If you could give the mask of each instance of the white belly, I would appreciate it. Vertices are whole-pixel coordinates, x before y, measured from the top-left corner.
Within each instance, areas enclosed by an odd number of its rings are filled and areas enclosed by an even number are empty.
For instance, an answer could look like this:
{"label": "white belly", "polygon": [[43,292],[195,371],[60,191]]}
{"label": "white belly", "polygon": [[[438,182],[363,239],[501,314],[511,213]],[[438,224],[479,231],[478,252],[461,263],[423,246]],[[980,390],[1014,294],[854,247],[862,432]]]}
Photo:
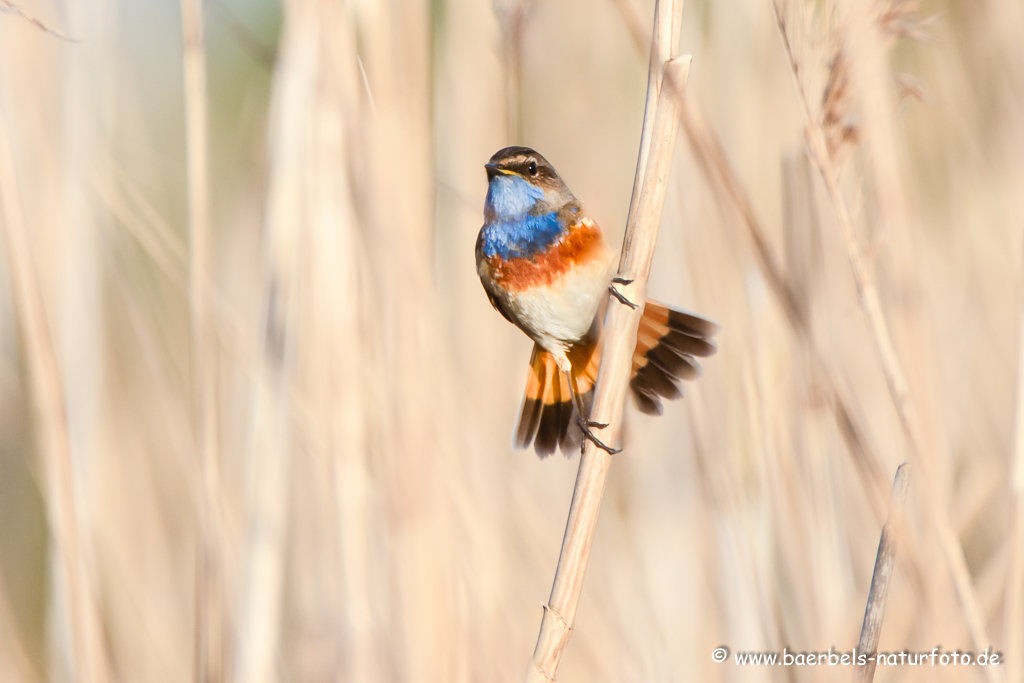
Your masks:
{"label": "white belly", "polygon": [[607,295],[607,289],[614,266],[614,259],[594,259],[584,264],[572,267],[553,284],[529,288],[515,293],[505,292],[503,298],[508,309],[520,327],[546,350],[554,352],[562,350],[586,335],[601,304]]}

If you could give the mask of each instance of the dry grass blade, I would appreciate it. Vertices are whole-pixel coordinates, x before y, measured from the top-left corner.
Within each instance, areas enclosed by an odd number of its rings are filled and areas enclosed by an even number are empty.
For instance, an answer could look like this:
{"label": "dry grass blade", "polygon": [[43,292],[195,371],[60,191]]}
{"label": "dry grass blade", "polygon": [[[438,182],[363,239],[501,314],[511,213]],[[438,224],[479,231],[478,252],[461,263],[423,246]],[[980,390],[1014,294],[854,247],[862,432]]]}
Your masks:
{"label": "dry grass blade", "polygon": [[889,517],[882,530],[870,587],[861,633],[857,648],[858,655],[862,653],[871,658],[863,665],[856,668],[855,679],[859,683],[870,683],[873,679],[876,663],[873,656],[876,652],[881,632],[887,597],[897,553],[899,536],[902,528],[909,482],[909,465],[905,462],[897,470],[893,486]]}
{"label": "dry grass blade", "polygon": [[[655,87],[649,87],[638,169],[618,272],[619,276],[634,282],[626,288],[626,296],[638,305],[638,309],[612,304],[605,319],[604,346],[591,419],[610,425],[602,434],[608,444],[618,441],[633,349],[663,207],[678,125],[677,96],[661,96],[665,89],[682,89],[688,74],[690,58],[665,59],[674,51],[682,3],[665,0],[658,3],[655,14],[655,39],[652,46],[651,79],[661,82]],[[554,680],[562,654],[571,634],[611,459],[608,453],[587,442],[581,460],[561,551],[550,598],[545,606],[539,636],[526,680],[538,683]]]}
{"label": "dry grass blade", "polygon": [[647,32],[645,18],[634,0],[613,0],[624,21],[634,43],[643,55],[648,55],[650,48],[650,37]]}
{"label": "dry grass blade", "polygon": [[1011,468],[1011,507],[1010,530],[1011,560],[1006,583],[1006,603],[1004,620],[1007,673],[1006,681],[1018,681],[1024,674],[1024,587],[1024,297],[1021,298],[1019,328],[1015,430]]}
{"label": "dry grass blade", "polygon": [[191,320],[191,349],[194,405],[193,412],[195,439],[201,475],[199,490],[199,547],[196,575],[196,672],[198,681],[222,681],[225,675],[224,628],[223,535],[220,514],[220,467],[217,424],[216,351],[211,312],[209,186],[207,151],[208,128],[204,38],[202,6],[200,0],[182,0],[187,149],[189,237],[189,297]]}
{"label": "dry grass blade", "polygon": [[72,42],[79,42],[56,29],[46,24],[40,20],[28,14],[22,9],[10,0],[0,0],[0,12],[13,14],[23,19],[46,33],[65,41]]}
{"label": "dry grass blade", "polygon": [[[850,265],[860,304],[878,355],[887,386],[911,450],[912,460],[917,466],[925,485],[925,500],[939,536],[939,541],[949,567],[975,648],[980,652],[989,646],[984,621],[961,547],[949,520],[948,513],[935,499],[931,486],[934,482],[925,453],[926,441],[916,405],[911,395],[906,375],[895,348],[889,326],[883,311],[878,289],[854,230],[853,220],[839,186],[838,172],[831,157],[822,123],[815,118],[799,75],[799,66],[790,41],[785,14],[776,0],[772,0],[779,33],[784,45],[804,118],[806,140],[813,160],[817,166],[836,216],[842,240]],[[989,680],[997,680],[999,675],[993,667],[985,667]]]}
{"label": "dry grass blade", "polygon": [[279,626],[285,567],[285,546],[287,538],[287,512],[291,465],[288,443],[290,420],[288,345],[290,341],[289,327],[294,325],[294,306],[287,293],[281,291],[282,272],[270,264],[266,278],[263,346],[252,408],[253,435],[248,445],[247,459],[252,463],[252,482],[249,499],[248,525],[244,560],[245,570],[238,624],[234,640],[233,680],[241,682],[272,680],[279,648]]}
{"label": "dry grass blade", "polygon": [[40,680],[33,669],[31,662],[26,652],[11,610],[8,598],[1,586],[5,578],[0,574],[0,644],[0,656],[0,680],[16,680],[25,683],[36,683]]}
{"label": "dry grass blade", "polygon": [[60,567],[57,573],[64,585],[67,614],[63,615],[70,631],[73,659],[71,670],[75,680],[88,682],[104,680],[103,654],[99,642],[99,619],[89,586],[76,513],[75,489],[65,395],[54,341],[46,314],[19,196],[6,122],[0,118],[0,204],[8,271],[10,275],[16,320],[21,339],[22,357],[26,366],[34,407],[33,412],[38,445],[42,453],[45,472],[49,521],[56,544],[56,553]]}
{"label": "dry grass blade", "polygon": [[505,85],[507,132],[509,138],[514,140],[521,139],[523,135],[522,124],[522,84],[523,36],[533,5],[532,0],[507,0],[495,3],[495,10],[502,28],[502,55],[505,66]]}

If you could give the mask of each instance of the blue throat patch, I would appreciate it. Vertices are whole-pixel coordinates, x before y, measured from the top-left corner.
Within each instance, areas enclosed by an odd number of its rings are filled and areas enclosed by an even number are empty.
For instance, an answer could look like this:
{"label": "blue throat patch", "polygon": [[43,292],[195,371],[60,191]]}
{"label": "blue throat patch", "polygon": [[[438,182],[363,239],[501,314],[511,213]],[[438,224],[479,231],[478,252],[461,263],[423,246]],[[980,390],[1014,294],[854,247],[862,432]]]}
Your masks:
{"label": "blue throat patch", "polygon": [[484,226],[482,248],[484,256],[489,258],[497,256],[505,260],[516,258],[531,258],[540,252],[544,251],[559,239],[562,234],[562,226],[557,217],[556,212],[534,216],[528,215],[508,221],[495,221]]}
{"label": "blue throat patch", "polygon": [[493,218],[484,226],[482,248],[484,256],[489,258],[496,256],[506,260],[513,258],[531,258],[537,253],[546,249],[562,236],[563,228],[555,212],[533,216],[530,212],[544,196],[544,191],[520,176],[500,175],[490,181],[486,201],[485,214]]}

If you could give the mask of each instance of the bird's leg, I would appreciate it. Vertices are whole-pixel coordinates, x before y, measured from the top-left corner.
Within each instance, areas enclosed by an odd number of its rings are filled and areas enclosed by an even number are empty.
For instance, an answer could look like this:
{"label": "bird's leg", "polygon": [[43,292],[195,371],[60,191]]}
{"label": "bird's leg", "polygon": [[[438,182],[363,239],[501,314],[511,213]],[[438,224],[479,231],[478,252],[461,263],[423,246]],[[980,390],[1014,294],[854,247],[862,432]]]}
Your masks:
{"label": "bird's leg", "polygon": [[[578,389],[575,376],[570,372],[568,376],[570,381],[570,388],[574,405],[579,415],[583,416],[585,411],[585,407],[582,401],[582,397]],[[604,423],[590,420],[588,415],[586,422],[589,427],[603,429],[608,427],[610,423]]]}
{"label": "bird's leg", "polygon": [[605,451],[611,455],[621,452],[621,449],[612,448],[603,443],[592,431],[590,427],[603,428],[608,427],[608,423],[600,423],[589,420],[585,413],[585,408],[577,386],[576,379],[571,370],[567,374],[570,390],[577,414],[577,423],[585,438],[593,442],[595,446]]}
{"label": "bird's leg", "polygon": [[632,284],[633,280],[619,277],[613,277],[609,286],[609,293],[621,303],[635,310],[639,307],[631,301],[613,285],[618,284],[627,285]]}

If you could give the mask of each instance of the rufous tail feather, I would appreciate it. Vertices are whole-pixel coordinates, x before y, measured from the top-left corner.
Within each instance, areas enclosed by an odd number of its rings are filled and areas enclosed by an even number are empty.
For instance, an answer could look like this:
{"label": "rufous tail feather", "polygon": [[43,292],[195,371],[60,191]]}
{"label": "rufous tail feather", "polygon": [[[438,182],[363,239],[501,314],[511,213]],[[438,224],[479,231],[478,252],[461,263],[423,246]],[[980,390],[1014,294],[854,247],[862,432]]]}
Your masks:
{"label": "rufous tail feather", "polygon": [[[718,349],[713,337],[720,329],[719,324],[698,314],[673,308],[649,299],[642,314],[632,361],[632,373],[629,386],[638,409],[646,414],[659,415],[663,412],[662,399],[674,400],[683,397],[680,381],[697,379],[703,373],[697,358],[712,356]],[[575,410],[567,377],[559,369],[552,355],[535,343],[513,445],[522,450],[532,444],[540,457],[545,458],[559,449],[568,457],[578,450],[582,436],[575,419]],[[569,349],[568,355],[588,420],[600,359],[600,345],[592,341],[600,336],[592,334]]]}
{"label": "rufous tail feather", "polygon": [[713,337],[720,329],[719,324],[698,314],[673,308],[656,301],[647,300],[638,329],[637,342],[633,356],[632,373],[629,385],[639,411],[658,416],[663,412],[662,399],[674,400],[683,396],[680,380],[695,380],[703,374],[697,358],[712,356],[718,349]]}
{"label": "rufous tail feather", "polygon": [[[532,444],[540,458],[547,457],[560,448],[565,455],[569,456],[579,449],[582,436],[575,419],[575,411],[568,379],[559,369],[552,355],[535,344],[531,358],[526,387],[514,436],[514,446],[520,449],[527,448]],[[590,341],[583,341],[570,348],[568,355],[584,407],[589,412],[596,380],[599,357],[595,344]]]}

